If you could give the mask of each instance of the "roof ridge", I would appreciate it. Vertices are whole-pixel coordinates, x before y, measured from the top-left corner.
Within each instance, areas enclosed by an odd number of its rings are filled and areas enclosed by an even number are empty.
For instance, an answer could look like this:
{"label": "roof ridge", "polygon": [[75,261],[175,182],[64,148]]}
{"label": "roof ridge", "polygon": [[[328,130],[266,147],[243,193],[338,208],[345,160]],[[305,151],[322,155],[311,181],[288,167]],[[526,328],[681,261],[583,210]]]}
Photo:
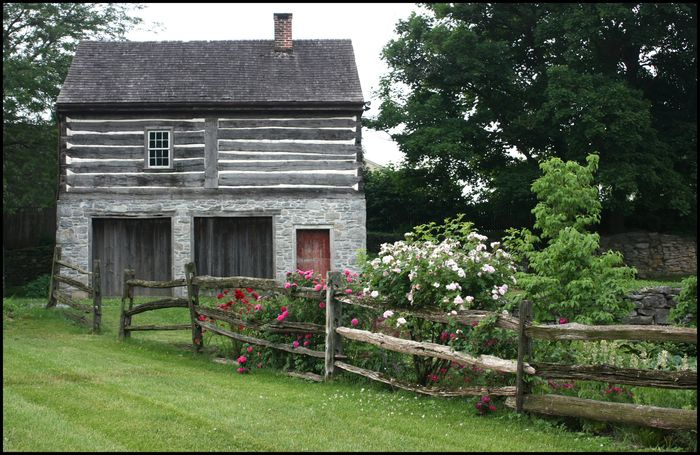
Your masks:
{"label": "roof ridge", "polygon": [[[97,43],[102,44],[115,44],[138,43],[217,43],[247,42],[256,43],[269,43],[274,42],[274,39],[242,39],[238,40],[158,40],[136,41],[127,40],[125,41],[91,40],[81,40],[80,44],[86,43],[93,44]],[[331,39],[293,39],[292,42],[352,42],[352,39],[348,38],[335,38]]]}

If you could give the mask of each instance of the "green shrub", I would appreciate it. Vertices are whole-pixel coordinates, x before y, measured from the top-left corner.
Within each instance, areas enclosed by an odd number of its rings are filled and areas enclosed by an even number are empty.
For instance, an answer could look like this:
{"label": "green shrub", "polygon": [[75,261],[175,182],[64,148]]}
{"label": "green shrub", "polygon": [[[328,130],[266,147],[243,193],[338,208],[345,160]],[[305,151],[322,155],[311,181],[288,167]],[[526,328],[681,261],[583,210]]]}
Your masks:
{"label": "green shrub", "polygon": [[629,314],[633,304],[624,298],[625,291],[621,283],[634,277],[635,269],[623,266],[621,253],[611,251],[598,255],[600,235],[585,230],[600,220],[601,204],[599,200],[598,190],[594,185],[594,176],[598,163],[598,155],[588,155],[586,166],[553,158],[539,165],[544,174],[533,183],[532,189],[537,195],[539,202],[532,211],[536,218],[534,226],[542,232],[539,237],[527,229],[520,230],[510,229],[504,243],[515,255],[517,259],[528,263],[529,273],[518,273],[518,280],[525,293],[521,296],[532,300],[536,320],[541,321],[565,321],[589,324],[614,322]]}
{"label": "green shrub", "polygon": [[45,274],[39,276],[22,287],[23,291],[22,292],[23,296],[27,297],[40,298],[48,298],[48,294],[50,283],[50,275]]}
{"label": "green shrub", "polygon": [[677,300],[677,305],[670,313],[670,318],[672,322],[681,325],[688,325],[693,327],[697,327],[697,276],[689,277],[682,281],[680,294]]}

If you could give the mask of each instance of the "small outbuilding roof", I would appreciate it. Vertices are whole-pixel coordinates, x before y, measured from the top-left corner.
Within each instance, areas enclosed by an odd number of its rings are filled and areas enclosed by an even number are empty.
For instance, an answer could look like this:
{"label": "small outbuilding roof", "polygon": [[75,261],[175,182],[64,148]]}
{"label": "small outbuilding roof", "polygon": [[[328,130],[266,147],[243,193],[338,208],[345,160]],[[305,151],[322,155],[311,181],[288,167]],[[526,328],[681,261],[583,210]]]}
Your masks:
{"label": "small outbuilding roof", "polygon": [[163,105],[182,104],[234,106],[238,105],[309,104],[364,104],[351,40],[294,40],[292,52],[276,52],[274,40],[248,40],[243,41],[209,41],[113,42],[85,41],[80,43],[66,79],[58,97],[57,106],[128,104],[146,105],[155,104]]}

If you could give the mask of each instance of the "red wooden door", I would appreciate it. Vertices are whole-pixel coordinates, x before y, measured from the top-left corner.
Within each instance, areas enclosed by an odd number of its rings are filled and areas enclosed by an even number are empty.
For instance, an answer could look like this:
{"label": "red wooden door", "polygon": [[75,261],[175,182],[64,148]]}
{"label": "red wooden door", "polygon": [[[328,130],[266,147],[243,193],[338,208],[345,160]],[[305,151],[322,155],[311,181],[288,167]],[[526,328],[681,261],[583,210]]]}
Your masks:
{"label": "red wooden door", "polygon": [[297,237],[297,268],[301,270],[313,270],[314,274],[320,272],[322,277],[326,278],[326,274],[330,269],[330,237],[328,229],[300,229],[296,231]]}

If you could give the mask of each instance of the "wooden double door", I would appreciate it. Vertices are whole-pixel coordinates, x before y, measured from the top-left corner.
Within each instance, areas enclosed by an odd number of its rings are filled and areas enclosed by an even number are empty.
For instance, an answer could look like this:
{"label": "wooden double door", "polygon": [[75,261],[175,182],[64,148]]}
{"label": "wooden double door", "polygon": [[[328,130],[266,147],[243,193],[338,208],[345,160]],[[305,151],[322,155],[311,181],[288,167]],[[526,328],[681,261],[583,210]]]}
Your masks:
{"label": "wooden double door", "polygon": [[[123,271],[127,268],[134,269],[136,278],[148,280],[172,280],[171,218],[167,217],[157,218],[92,218],[92,259],[100,259],[102,293],[106,296],[121,296],[123,291]],[[170,295],[172,291],[168,289],[135,288],[135,295]]]}
{"label": "wooden double door", "polygon": [[273,240],[272,217],[194,217],[194,255],[198,275],[223,276],[243,276],[263,278],[274,278],[273,261]]}

